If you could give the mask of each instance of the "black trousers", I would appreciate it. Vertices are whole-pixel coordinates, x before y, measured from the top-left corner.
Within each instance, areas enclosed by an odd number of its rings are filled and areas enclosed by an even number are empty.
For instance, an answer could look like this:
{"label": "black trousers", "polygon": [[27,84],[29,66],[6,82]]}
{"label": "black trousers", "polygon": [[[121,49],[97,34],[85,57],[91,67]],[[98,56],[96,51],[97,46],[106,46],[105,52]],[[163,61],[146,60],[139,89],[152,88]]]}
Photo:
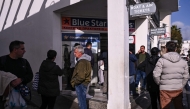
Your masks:
{"label": "black trousers", "polygon": [[[160,105],[160,95],[159,90],[150,91],[149,89],[149,92],[151,100],[152,109],[158,109],[157,104],[158,101]],[[160,106],[159,105],[159,107],[160,107]]]}
{"label": "black trousers", "polygon": [[70,71],[67,78],[67,88],[65,88],[73,91],[75,91],[75,88],[73,88],[70,82],[72,78],[73,73],[75,68],[70,68]]}
{"label": "black trousers", "polygon": [[48,106],[48,109],[54,109],[54,106],[56,99],[57,96],[50,97],[43,95],[41,95],[42,103],[41,107],[39,108],[42,109],[46,109]]}
{"label": "black trousers", "polygon": [[0,109],[4,109],[5,100],[4,102],[3,100],[3,96],[0,96]]}

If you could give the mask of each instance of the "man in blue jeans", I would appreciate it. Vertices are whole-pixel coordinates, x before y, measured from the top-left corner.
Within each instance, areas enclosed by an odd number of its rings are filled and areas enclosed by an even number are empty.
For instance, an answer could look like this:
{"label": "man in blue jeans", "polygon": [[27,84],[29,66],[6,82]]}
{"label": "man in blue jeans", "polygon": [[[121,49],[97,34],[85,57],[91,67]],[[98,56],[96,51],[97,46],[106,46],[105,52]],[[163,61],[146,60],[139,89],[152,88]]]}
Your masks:
{"label": "man in blue jeans", "polygon": [[[144,91],[146,86],[146,77],[145,68],[143,67],[139,68],[137,68],[136,80],[135,85],[137,88],[139,83],[139,82],[141,79],[142,77],[143,81],[141,87],[141,91]],[[145,46],[143,45],[141,45],[140,49],[136,55],[137,59],[138,59],[137,64],[137,66],[144,61],[149,58],[150,58],[150,55],[146,52],[145,51]]]}
{"label": "man in blue jeans", "polygon": [[86,95],[87,87],[91,80],[91,65],[90,60],[91,62],[91,57],[89,55],[85,54],[84,55],[84,50],[82,46],[80,45],[79,45],[74,48],[74,54],[77,59],[77,61],[73,74],[71,81],[72,88],[73,87],[75,87],[79,104],[80,109],[87,109],[86,99]]}

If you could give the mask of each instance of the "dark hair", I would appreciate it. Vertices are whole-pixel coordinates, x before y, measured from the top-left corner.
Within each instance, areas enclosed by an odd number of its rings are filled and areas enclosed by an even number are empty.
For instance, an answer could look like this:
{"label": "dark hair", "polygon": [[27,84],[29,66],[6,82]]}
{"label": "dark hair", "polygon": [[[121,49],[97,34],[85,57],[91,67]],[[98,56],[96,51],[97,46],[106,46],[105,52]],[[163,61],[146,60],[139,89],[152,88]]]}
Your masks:
{"label": "dark hair", "polygon": [[55,50],[49,50],[47,53],[47,58],[51,60],[56,57],[57,53]]}
{"label": "dark hair", "polygon": [[20,47],[21,44],[26,44],[22,41],[14,40],[16,41],[12,41],[9,46],[9,51],[11,52],[15,49],[21,48]]}
{"label": "dark hair", "polygon": [[157,47],[153,47],[151,50],[151,55],[158,55],[158,54],[160,51]]}
{"label": "dark hair", "polygon": [[166,46],[167,52],[175,52],[176,48],[177,48],[177,44],[175,42],[171,41],[170,41],[166,43]]}
{"label": "dark hair", "polygon": [[86,45],[87,48],[90,44],[91,45],[93,44],[91,42],[87,42]]}
{"label": "dark hair", "polygon": [[139,47],[143,47],[146,48],[144,47],[146,46],[142,45]]}
{"label": "dark hair", "polygon": [[74,46],[75,47],[81,44],[78,43],[75,43]]}

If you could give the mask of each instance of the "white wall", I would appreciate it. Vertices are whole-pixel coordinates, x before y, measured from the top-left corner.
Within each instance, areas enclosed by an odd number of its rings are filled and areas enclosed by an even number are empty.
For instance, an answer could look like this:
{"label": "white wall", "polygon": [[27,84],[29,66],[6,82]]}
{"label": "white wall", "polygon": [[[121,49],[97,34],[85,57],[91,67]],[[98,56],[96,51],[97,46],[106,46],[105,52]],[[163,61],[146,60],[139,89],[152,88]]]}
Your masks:
{"label": "white wall", "polygon": [[[161,19],[160,24],[161,26],[163,23],[166,24],[166,33],[167,37],[171,37],[171,12],[160,12],[160,21]],[[162,37],[163,37],[163,36],[162,35]]]}
{"label": "white wall", "polygon": [[[19,2],[21,0],[18,0],[19,5],[15,2],[9,3],[8,1],[10,0],[5,0],[6,3],[4,4],[2,12],[0,18],[0,25],[4,25],[0,27],[0,44],[1,42],[0,51],[0,56],[2,55],[9,54],[8,47],[11,41],[16,40],[21,40],[25,42],[26,54],[25,52],[24,58],[28,59],[34,73],[38,71],[42,60],[46,59],[47,55],[46,54],[49,49],[53,49],[57,51],[57,56],[56,63],[61,66],[62,64],[62,48],[61,27],[61,19],[60,15],[53,12],[54,11],[69,5],[70,4],[70,0],[32,0],[24,0],[21,2]],[[7,7],[10,8],[10,12],[8,12]],[[4,13],[7,17],[4,18]],[[5,22],[7,21],[8,23]]]}
{"label": "white wall", "polygon": [[145,50],[147,51],[147,47],[148,49],[147,44],[148,44],[147,41],[149,40],[147,40],[149,33],[148,29],[149,25],[149,23],[148,19],[137,19],[136,22],[136,41],[135,45],[136,43],[135,48],[135,52],[137,53],[140,48],[141,45],[144,45],[145,46]]}

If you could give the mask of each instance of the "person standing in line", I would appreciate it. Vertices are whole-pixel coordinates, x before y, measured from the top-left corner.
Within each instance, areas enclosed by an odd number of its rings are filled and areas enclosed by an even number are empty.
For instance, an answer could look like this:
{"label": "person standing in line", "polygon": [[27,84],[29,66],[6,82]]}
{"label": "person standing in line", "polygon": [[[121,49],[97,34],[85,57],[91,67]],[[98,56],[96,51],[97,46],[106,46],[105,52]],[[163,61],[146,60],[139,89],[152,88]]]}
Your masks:
{"label": "person standing in line", "polygon": [[[0,59],[0,70],[5,72],[9,72],[16,76],[18,78],[11,82],[11,86],[14,87],[16,87],[21,84],[27,85],[26,84],[32,81],[33,77],[33,73],[29,63],[26,59],[22,58],[25,52],[26,52],[25,49],[24,44],[26,44],[22,41],[15,40],[10,43],[9,48],[10,53],[9,55],[1,56]],[[3,96],[0,96],[0,109],[3,109],[5,101],[3,100]]]}
{"label": "person standing in line", "polygon": [[[90,60],[92,69],[91,72],[91,77],[92,79],[93,71],[94,61],[94,57],[91,49],[92,47],[92,43],[91,42],[87,42],[86,44],[86,48],[84,49],[84,53],[90,56],[91,58],[91,62]],[[87,98],[91,98],[94,96],[89,95],[89,92],[90,82],[87,88],[86,95]]]}
{"label": "person standing in line", "polygon": [[161,109],[170,109],[170,105],[172,101],[173,101],[175,109],[183,109],[182,97],[183,95],[183,89],[187,82],[189,78],[189,74],[188,65],[186,61],[182,59],[180,55],[176,52],[177,48],[177,44],[175,42],[171,41],[170,41],[166,43],[166,54],[163,54],[161,58],[159,59],[153,72],[153,76],[156,83],[157,84],[159,85],[160,91],[160,99]]}
{"label": "person standing in line", "polygon": [[135,63],[137,60],[136,56],[132,53],[133,49],[131,46],[129,49],[129,74],[130,78],[129,76],[130,88],[130,92],[132,92],[131,96],[132,95],[133,96],[137,96],[140,95],[136,93],[135,84],[135,73],[136,75]]}
{"label": "person standing in line", "polygon": [[74,72],[72,77],[71,82],[72,87],[75,87],[79,104],[80,109],[87,109],[86,96],[87,87],[91,80],[91,71],[92,69],[90,61],[91,61],[91,57],[89,55],[85,54],[84,55],[84,50],[82,46],[80,45],[79,45],[75,47],[74,52],[75,56],[78,60],[77,59],[77,63],[75,67]]}
{"label": "person standing in line", "polygon": [[138,68],[139,66],[139,69],[141,69],[140,67],[145,67],[145,71],[147,76],[146,77],[147,82],[147,86],[146,88],[149,92],[151,100],[151,103],[152,109],[158,109],[157,102],[157,100],[160,104],[160,100],[159,87],[155,82],[153,78],[153,71],[155,67],[157,62],[160,57],[158,56],[160,51],[157,47],[153,47],[151,50],[151,57],[147,59],[140,64],[139,64]]}
{"label": "person standing in line", "polygon": [[103,51],[98,58],[98,60],[103,60],[104,64],[104,68],[103,72],[104,76],[103,91],[103,94],[108,94],[108,54],[107,50],[105,51]]}
{"label": "person standing in line", "polygon": [[46,109],[48,106],[48,109],[54,109],[54,105],[57,97],[60,93],[60,89],[59,85],[58,76],[60,76],[64,73],[63,72],[59,66],[54,62],[56,58],[57,52],[54,50],[49,50],[47,53],[47,59],[43,61],[40,67],[39,72],[39,78],[38,89],[38,93],[41,94],[42,103],[40,109]]}
{"label": "person standing in line", "polygon": [[[70,63],[71,63],[70,67],[70,71],[68,75],[68,79],[67,77],[68,81],[67,79],[67,85],[66,90],[72,90],[72,93],[71,91],[72,95],[76,95],[76,93],[75,88],[73,88],[70,82],[73,74],[74,70],[77,60],[75,56],[74,55],[74,48],[73,48],[70,54]],[[75,43],[74,47],[79,46],[77,45],[81,45],[79,43]]]}
{"label": "person standing in line", "polygon": [[141,69],[138,68],[138,65],[150,57],[150,55],[146,52],[145,51],[145,46],[143,45],[141,45],[140,49],[136,55],[137,59],[138,59],[137,64],[137,71],[136,80],[135,87],[138,87],[138,85],[142,77],[143,81],[141,87],[141,91],[144,91],[146,86],[146,78],[145,67],[141,67]]}

